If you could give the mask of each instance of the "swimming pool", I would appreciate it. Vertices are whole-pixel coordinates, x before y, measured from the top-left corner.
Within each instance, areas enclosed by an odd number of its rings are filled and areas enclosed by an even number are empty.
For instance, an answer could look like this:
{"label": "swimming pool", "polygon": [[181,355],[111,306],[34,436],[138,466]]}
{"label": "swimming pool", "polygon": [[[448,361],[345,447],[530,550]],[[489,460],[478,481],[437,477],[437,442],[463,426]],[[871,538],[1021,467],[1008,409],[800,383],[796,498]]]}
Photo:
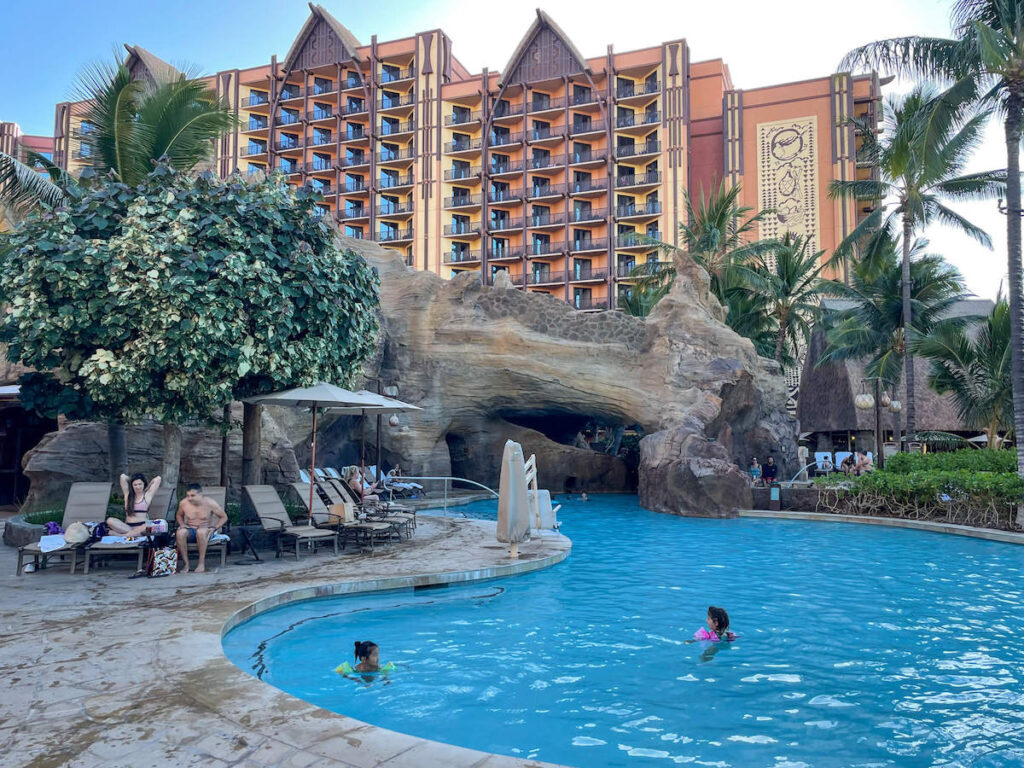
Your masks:
{"label": "swimming pool", "polygon": [[[634,496],[597,496],[586,502],[563,500],[563,532],[575,542],[570,559],[546,571],[473,585],[303,602],[260,614],[224,636],[224,652],[241,668],[302,699],[386,728],[476,749],[586,767],[688,764],[707,766],[1018,766],[1024,763],[1024,547],[903,529],[777,520],[706,520],[659,515],[639,509]],[[382,659],[399,665],[387,682],[364,685],[335,675],[332,668],[351,657],[353,641],[370,639],[381,645]],[[708,604],[727,607],[739,641],[719,647],[685,643],[703,621]],[[468,508],[475,515],[493,516],[493,503]]]}

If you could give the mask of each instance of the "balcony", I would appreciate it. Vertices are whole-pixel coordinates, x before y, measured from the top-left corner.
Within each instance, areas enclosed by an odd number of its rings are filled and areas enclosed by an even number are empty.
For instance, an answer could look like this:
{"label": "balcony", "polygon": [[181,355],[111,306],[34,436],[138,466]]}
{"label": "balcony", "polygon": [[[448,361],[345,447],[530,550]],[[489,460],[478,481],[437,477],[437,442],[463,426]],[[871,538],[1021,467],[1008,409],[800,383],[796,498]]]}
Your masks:
{"label": "balcony", "polygon": [[304,145],[303,137],[289,138],[280,137],[274,144],[275,150],[279,152],[284,151],[297,150],[301,150]]}
{"label": "balcony", "polygon": [[598,104],[598,99],[597,95],[593,90],[587,89],[587,93],[573,93],[571,100],[571,106],[581,106],[593,104]]}
{"label": "balcony", "polygon": [[241,104],[241,108],[250,108],[269,105],[269,97],[264,94],[251,93],[248,97],[242,99]]}
{"label": "balcony", "polygon": [[395,97],[379,99],[377,105],[379,110],[384,111],[409,107],[414,106],[415,100],[413,95],[409,95],[402,97]]}
{"label": "balcony", "polygon": [[461,208],[472,207],[481,205],[481,195],[477,194],[475,195],[460,195],[444,198],[444,208]]}
{"label": "balcony", "polygon": [[267,154],[267,147],[264,145],[257,145],[252,144],[239,147],[239,157],[251,157]]}
{"label": "balcony", "polygon": [[243,133],[247,132],[264,131],[269,129],[269,120],[257,120],[250,118],[246,126],[242,131]]}
{"label": "balcony", "polygon": [[476,139],[454,139],[443,143],[443,152],[446,154],[455,154],[474,151],[479,151],[482,147],[482,140],[478,138]]}
{"label": "balcony", "polygon": [[596,209],[590,209],[572,210],[569,215],[569,221],[574,224],[600,222],[606,221],[607,217],[608,209],[604,208]]}
{"label": "balcony", "polygon": [[491,135],[488,140],[488,147],[508,146],[522,142],[523,134],[518,132],[512,133],[495,135]]}
{"label": "balcony", "polygon": [[278,116],[275,122],[276,125],[293,125],[301,122],[301,118],[297,113],[283,112],[278,115]]}
{"label": "balcony", "polygon": [[400,82],[404,80],[408,80],[415,77],[415,68],[411,67],[406,69],[395,69],[389,70],[381,68],[379,75],[379,82],[383,84]]}
{"label": "balcony", "polygon": [[338,164],[340,168],[350,168],[368,165],[369,163],[369,155],[365,154],[360,154],[358,155],[339,157]]}
{"label": "balcony", "polygon": [[523,189],[492,190],[488,194],[488,201],[491,203],[519,203],[522,199],[523,193]]}
{"label": "balcony", "polygon": [[380,132],[381,136],[396,136],[411,133],[415,131],[415,121],[407,121],[393,124],[382,122],[380,126]]}
{"label": "balcony", "polygon": [[410,147],[405,149],[395,150],[386,149],[377,154],[377,160],[381,163],[387,163],[413,160],[415,157],[414,150]]}
{"label": "balcony", "polygon": [[291,84],[287,84],[281,87],[279,94],[279,101],[283,101],[301,98],[305,95],[305,89],[299,85]]}
{"label": "balcony", "polygon": [[342,90],[345,91],[360,89],[364,88],[364,84],[361,77],[354,74],[354,73],[350,73],[346,79],[342,84]]}
{"label": "balcony", "polygon": [[524,104],[511,104],[502,106],[495,105],[491,115],[495,119],[502,119],[519,117],[524,114]]}
{"label": "balcony", "polygon": [[588,239],[580,239],[571,241],[569,245],[571,253],[581,253],[607,250],[608,244],[608,238],[590,238]]}
{"label": "balcony", "polygon": [[389,230],[379,232],[376,242],[385,243],[390,243],[413,240],[413,232],[411,226],[410,228]]}
{"label": "balcony", "polygon": [[574,165],[603,164],[607,159],[608,155],[606,149],[600,149],[583,152],[574,152],[569,157],[570,164]]}
{"label": "balcony", "polygon": [[564,97],[555,97],[539,99],[535,95],[528,104],[528,110],[530,114],[535,114],[548,111],[564,109],[565,105],[565,101]]}
{"label": "balcony", "polygon": [[480,235],[481,228],[481,224],[479,223],[471,223],[444,225],[444,236],[455,236],[476,237]]}
{"label": "balcony", "polygon": [[647,96],[660,93],[660,81],[651,81],[649,82],[637,83],[617,86],[615,90],[615,97],[619,100],[628,99],[639,96]]}
{"label": "balcony", "polygon": [[588,134],[604,133],[606,126],[605,121],[578,122],[574,122],[570,127],[570,136],[576,137]]}
{"label": "balcony", "polygon": [[574,298],[567,301],[569,305],[578,310],[585,311],[606,310],[611,308],[610,300],[606,297],[593,298],[587,297]]}
{"label": "balcony", "polygon": [[550,155],[546,157],[537,157],[529,159],[528,166],[531,170],[558,169],[564,167],[565,161],[565,155]]}
{"label": "balcony", "polygon": [[653,241],[660,240],[660,232],[654,232],[650,234],[636,233],[629,233],[619,234],[616,238],[616,249],[634,249],[649,250],[658,247]]}
{"label": "balcony", "polygon": [[660,122],[661,114],[658,110],[649,112],[638,113],[631,115],[624,115],[616,118],[615,124],[617,129],[639,126],[649,126]]}
{"label": "balcony", "polygon": [[[646,264],[638,265],[635,261],[617,265],[616,276],[620,279],[637,279],[640,277],[657,273],[664,269],[669,268],[671,265],[667,263],[661,263],[649,260]],[[639,275],[632,274],[638,266],[643,268]]]}
{"label": "balcony", "polygon": [[564,139],[565,133],[565,126],[558,126],[556,127],[531,129],[526,132],[526,139],[528,143],[544,142],[550,140]]}
{"label": "balcony", "polygon": [[487,250],[487,255],[488,259],[493,261],[516,260],[521,259],[524,253],[524,246],[489,246]]}
{"label": "balcony", "polygon": [[80,147],[82,148],[75,149],[72,154],[73,159],[80,160],[91,160],[95,154],[91,147]]}
{"label": "balcony", "polygon": [[312,147],[332,145],[335,143],[333,136],[330,132],[314,132],[307,145]]}
{"label": "balcony", "polygon": [[550,184],[548,185],[534,185],[528,188],[527,193],[528,199],[533,200],[555,197],[562,197],[565,193],[565,184]]}
{"label": "balcony", "polygon": [[492,219],[488,226],[489,232],[493,233],[518,230],[522,229],[524,224],[524,218],[518,218],[514,219],[510,218],[504,218],[500,219]]}
{"label": "balcony", "polygon": [[305,164],[304,168],[306,172],[322,173],[327,172],[334,172],[335,169],[332,160],[315,159],[314,160]]}
{"label": "balcony", "polygon": [[547,285],[564,284],[565,280],[565,273],[562,271],[553,272],[548,270],[537,270],[527,274],[527,285]]}
{"label": "balcony", "polygon": [[531,228],[544,228],[554,226],[561,226],[565,224],[566,218],[565,213],[552,213],[541,215],[533,215],[527,218],[527,226]]}
{"label": "balcony", "polygon": [[369,218],[368,210],[361,207],[351,207],[339,212],[338,219],[342,221],[347,221],[361,219]]}
{"label": "balcony", "polygon": [[456,113],[445,116],[445,126],[467,125],[479,122],[482,116],[480,111],[473,111],[460,114]]}
{"label": "balcony", "polygon": [[559,256],[563,254],[565,250],[565,244],[563,241],[547,242],[548,243],[532,242],[527,246],[526,253],[529,258],[539,258]]}
{"label": "balcony", "polygon": [[310,90],[311,95],[318,96],[322,96],[332,94],[337,92],[337,88],[333,80],[326,83],[315,84]]}
{"label": "balcony", "polygon": [[349,142],[363,140],[369,138],[369,134],[360,126],[358,130],[354,129],[354,126],[349,126],[349,130],[342,134],[340,138],[341,142]]}
{"label": "balcony", "polygon": [[605,269],[580,268],[582,269],[574,269],[570,271],[569,276],[570,282],[603,282],[607,280],[609,270]]}
{"label": "balcony", "polygon": [[450,252],[444,256],[444,264],[451,265],[479,263],[481,259],[481,250],[463,250],[465,251]]}
{"label": "balcony", "polygon": [[314,109],[306,112],[306,120],[314,122],[324,120],[332,120],[335,116],[333,110]]}
{"label": "balcony", "polygon": [[444,171],[444,179],[447,181],[470,180],[479,180],[481,170],[480,166],[465,168],[452,168]]}
{"label": "balcony", "polygon": [[661,150],[661,143],[658,141],[650,141],[643,143],[616,147],[615,151],[615,155],[617,159],[638,157],[649,155],[659,154]]}
{"label": "balcony", "polygon": [[616,208],[615,214],[618,219],[651,216],[660,214],[662,210],[661,203],[657,201],[653,201],[645,204],[638,205],[620,206]]}
{"label": "balcony", "polygon": [[346,180],[346,181],[340,188],[340,192],[346,194],[361,193],[365,193],[367,190],[365,183],[361,181]]}
{"label": "balcony", "polygon": [[616,188],[638,187],[640,186],[657,185],[661,183],[661,173],[657,171],[640,174],[627,174],[617,177],[616,182]]}
{"label": "balcony", "polygon": [[569,184],[569,193],[573,195],[586,195],[607,192],[607,178],[600,178],[602,179],[579,181],[574,181]]}
{"label": "balcony", "polygon": [[504,163],[492,163],[487,175],[490,177],[498,177],[511,174],[521,174],[525,167],[522,160],[517,160]]}
{"label": "balcony", "polygon": [[410,215],[413,211],[413,202],[396,203],[384,202],[377,206],[377,214],[381,216],[405,216]]}
{"label": "balcony", "polygon": [[367,106],[363,100],[356,101],[347,103],[342,109],[342,114],[347,115],[357,115],[367,113]]}
{"label": "balcony", "polygon": [[297,163],[282,163],[277,167],[277,171],[285,175],[290,176],[299,174],[301,171],[301,166]]}
{"label": "balcony", "polygon": [[414,174],[410,173],[405,175],[392,176],[382,176],[377,184],[380,189],[394,189],[411,186],[414,182],[413,175]]}
{"label": "balcony", "polygon": [[325,183],[317,185],[311,185],[311,189],[325,197],[334,196],[337,190],[334,186],[328,183]]}

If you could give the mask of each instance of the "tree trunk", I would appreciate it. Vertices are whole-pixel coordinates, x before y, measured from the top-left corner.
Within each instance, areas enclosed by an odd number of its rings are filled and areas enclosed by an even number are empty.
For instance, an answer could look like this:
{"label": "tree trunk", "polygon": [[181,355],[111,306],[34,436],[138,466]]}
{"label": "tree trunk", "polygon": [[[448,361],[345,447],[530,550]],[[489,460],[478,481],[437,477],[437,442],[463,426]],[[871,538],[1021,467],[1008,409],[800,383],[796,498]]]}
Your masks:
{"label": "tree trunk", "polygon": [[1017,447],[1017,461],[1018,475],[1024,478],[1024,448],[1020,447],[1024,435],[1024,326],[1024,296],[1022,290],[1021,235],[1021,219],[1020,150],[1022,107],[1024,103],[1024,87],[1011,90],[1006,104],[1005,134],[1007,157],[1007,230],[1009,301],[1011,320],[1012,380],[1014,414],[1015,440]]}
{"label": "tree trunk", "polygon": [[223,418],[224,424],[221,445],[220,468],[220,485],[225,488],[229,485],[228,472],[229,437],[230,429],[231,404],[224,405],[223,414]]}
{"label": "tree trunk", "polygon": [[256,404],[245,403],[243,407],[242,464],[242,485],[257,485],[262,484],[261,438],[261,426],[263,406]]}
{"label": "tree trunk", "polygon": [[876,377],[875,382],[875,450],[876,452],[875,461],[879,469],[884,468],[883,436],[881,412],[881,380]]}
{"label": "tree trunk", "polygon": [[121,474],[125,473],[127,464],[126,435],[124,424],[117,422],[109,422],[108,427],[108,445],[110,480],[117,487]]}
{"label": "tree trunk", "polygon": [[786,324],[788,320],[788,316],[781,313],[778,319],[779,325],[779,329],[776,336],[775,353],[774,359],[782,366],[783,364],[783,353],[785,345],[786,331]]}
{"label": "tree trunk", "polygon": [[[172,490],[171,499],[172,504],[176,496],[180,470],[181,446],[181,429],[179,425],[166,423],[163,426],[163,450],[162,485]],[[162,516],[169,510],[159,510],[158,514]]]}
{"label": "tree trunk", "polygon": [[[913,358],[910,347],[912,323],[910,262],[911,242],[913,222],[911,218],[904,213],[903,222],[902,298],[902,317],[903,321],[906,392],[905,406],[906,412],[906,431],[908,435],[914,434],[916,430],[914,387],[915,382],[914,375]],[[907,450],[909,446],[905,441],[903,445],[903,450]]]}

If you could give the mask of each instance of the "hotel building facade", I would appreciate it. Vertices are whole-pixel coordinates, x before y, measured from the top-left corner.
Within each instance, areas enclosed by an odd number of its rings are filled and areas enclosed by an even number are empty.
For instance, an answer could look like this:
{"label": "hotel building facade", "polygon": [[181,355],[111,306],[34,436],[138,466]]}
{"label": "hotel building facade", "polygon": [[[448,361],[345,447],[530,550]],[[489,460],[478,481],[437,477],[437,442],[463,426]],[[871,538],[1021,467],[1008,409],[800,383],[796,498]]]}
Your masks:
{"label": "hotel building facade", "polygon": [[[735,89],[723,60],[693,62],[685,38],[639,50],[585,58],[552,20],[541,10],[501,72],[470,73],[453,54],[452,41],[440,29],[364,46],[322,7],[310,4],[311,14],[284,58],[259,67],[221,71],[209,78],[211,88],[237,113],[240,127],[217,142],[213,169],[220,174],[280,171],[290,183],[312,185],[324,195],[318,209],[346,235],[374,240],[402,252],[409,266],[446,276],[479,269],[487,283],[502,269],[519,288],[550,294],[581,310],[615,308],[617,295],[631,290],[634,266],[663,258],[650,239],[676,244],[685,214],[685,193],[696,199],[720,182],[741,186],[741,204],[774,212],[760,227],[760,236],[776,236],[788,231],[811,238],[816,248],[831,251],[870,209],[828,197],[832,179],[868,178],[875,169],[857,164],[854,116],[874,130],[880,91],[878,78],[838,73],[811,80],[748,90]],[[74,174],[90,163],[82,103],[57,104],[51,157]],[[158,80],[175,72],[168,64],[139,47],[129,47],[128,65],[136,77]]]}

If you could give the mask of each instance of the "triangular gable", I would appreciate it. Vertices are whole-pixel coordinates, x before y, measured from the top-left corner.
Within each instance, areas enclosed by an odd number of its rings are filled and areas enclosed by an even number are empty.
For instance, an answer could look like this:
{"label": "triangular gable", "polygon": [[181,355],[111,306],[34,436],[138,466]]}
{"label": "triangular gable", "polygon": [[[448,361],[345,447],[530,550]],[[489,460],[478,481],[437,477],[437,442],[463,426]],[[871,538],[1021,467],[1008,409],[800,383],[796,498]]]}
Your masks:
{"label": "triangular gable", "polygon": [[124,46],[128,54],[125,64],[133,80],[144,80],[151,85],[170,82],[175,80],[182,76],[182,72],[140,46],[130,46],[126,44]]}
{"label": "triangular gable", "polygon": [[586,61],[558,25],[543,10],[537,9],[537,17],[510,58],[501,78],[501,84],[537,81],[590,71]]}
{"label": "triangular gable", "polygon": [[361,46],[356,37],[321,6],[310,3],[310,15],[294,41],[284,61],[283,70],[288,71],[307,69],[345,62],[351,59],[360,60],[356,50]]}

